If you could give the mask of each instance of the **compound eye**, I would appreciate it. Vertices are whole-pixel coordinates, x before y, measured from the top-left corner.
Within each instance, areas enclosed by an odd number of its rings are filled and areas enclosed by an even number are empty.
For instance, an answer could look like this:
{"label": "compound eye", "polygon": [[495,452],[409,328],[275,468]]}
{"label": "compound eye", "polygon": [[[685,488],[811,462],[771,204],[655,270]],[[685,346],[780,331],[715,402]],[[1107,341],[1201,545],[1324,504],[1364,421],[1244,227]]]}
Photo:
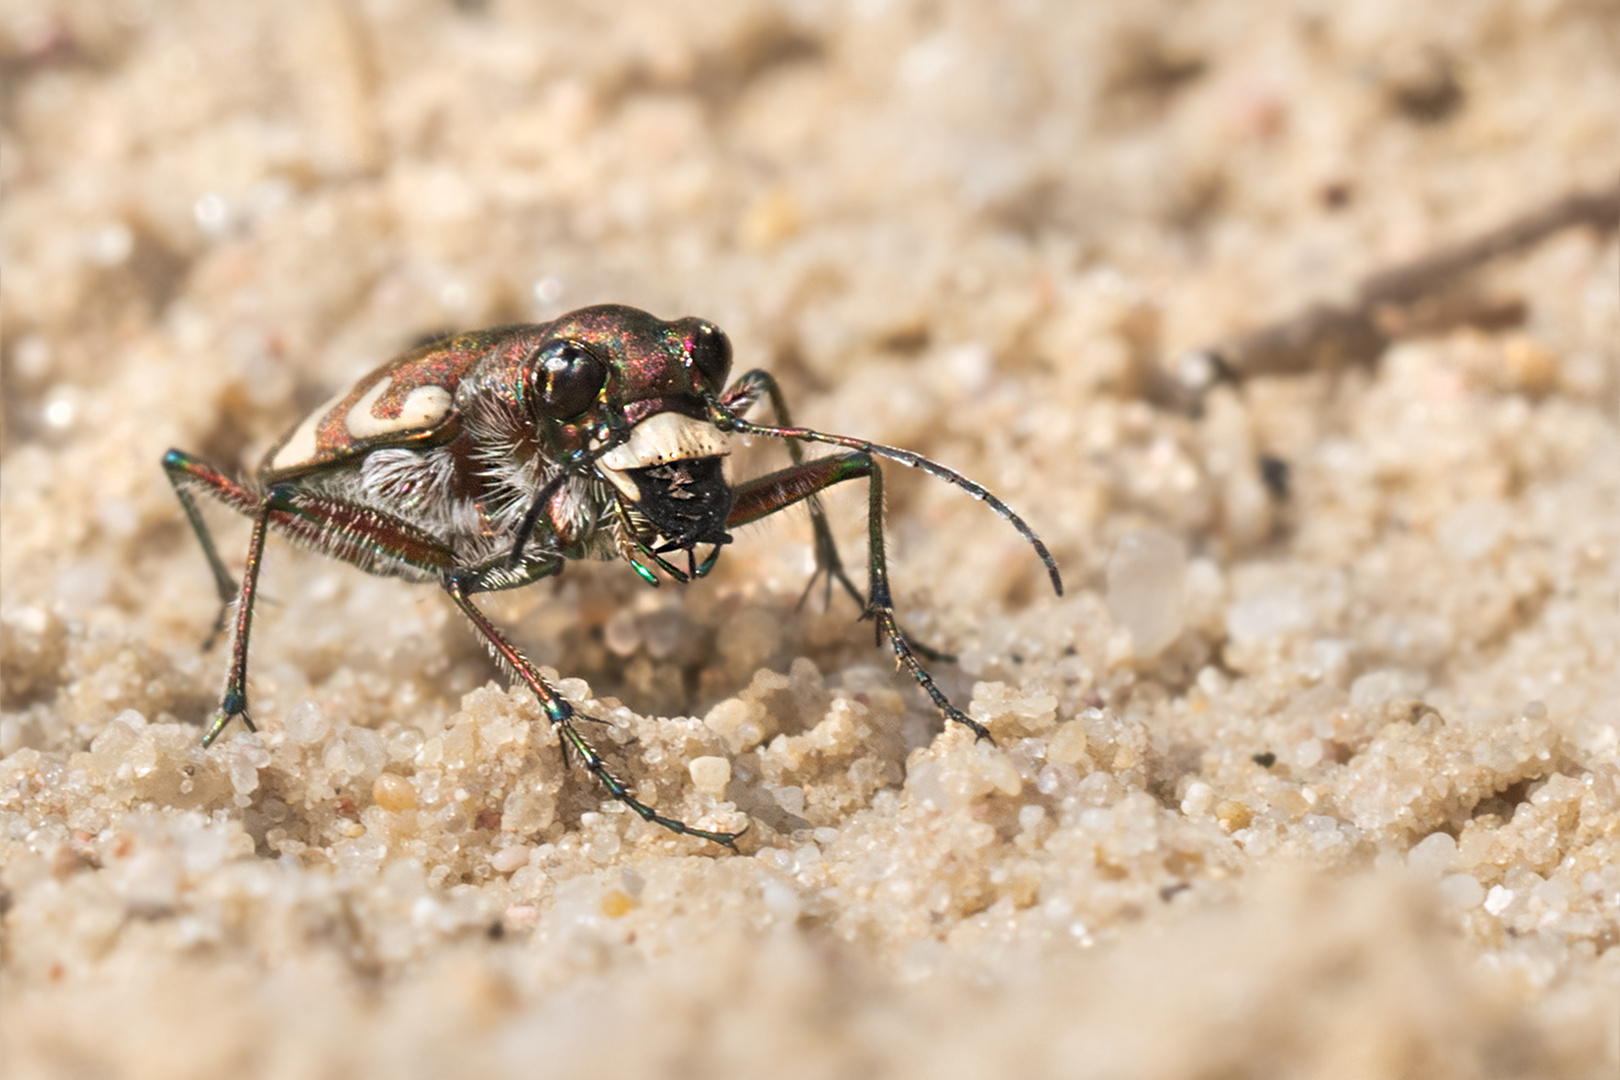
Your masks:
{"label": "compound eye", "polygon": [[719,328],[708,322],[699,321],[694,330],[689,355],[692,364],[712,389],[717,391],[723,389],[731,367],[732,359],[732,349],[728,337]]}
{"label": "compound eye", "polygon": [[571,341],[554,341],[542,347],[536,359],[535,372],[541,411],[553,419],[563,420],[578,416],[594,403],[606,380],[607,370],[604,364],[582,345]]}

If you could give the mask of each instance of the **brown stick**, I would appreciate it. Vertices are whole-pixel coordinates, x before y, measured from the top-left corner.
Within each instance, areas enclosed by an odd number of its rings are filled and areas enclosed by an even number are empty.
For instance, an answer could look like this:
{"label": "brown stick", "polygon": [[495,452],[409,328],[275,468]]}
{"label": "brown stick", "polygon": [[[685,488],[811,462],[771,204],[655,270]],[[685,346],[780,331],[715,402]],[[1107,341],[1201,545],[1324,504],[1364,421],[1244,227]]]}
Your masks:
{"label": "brown stick", "polygon": [[1620,226],[1620,189],[1603,192],[1575,192],[1473,239],[1437,251],[1411,263],[1367,277],[1360,286],[1359,295],[1364,304],[1405,303],[1422,297],[1496,258],[1522,251],[1565,229],[1579,225],[1608,231]]}
{"label": "brown stick", "polygon": [[1380,310],[1407,305],[1435,295],[1492,260],[1522,251],[1567,228],[1585,226],[1607,231],[1620,227],[1620,189],[1608,191],[1572,193],[1472,239],[1440,249],[1418,260],[1367,276],[1356,289],[1356,302],[1347,306],[1316,304],[1287,319],[1239,336],[1215,348],[1195,351],[1186,357],[1171,397],[1193,408],[1199,395],[1216,381],[1237,381],[1257,375],[1295,373],[1373,361],[1396,335],[1388,328],[1390,320],[1380,318]]}

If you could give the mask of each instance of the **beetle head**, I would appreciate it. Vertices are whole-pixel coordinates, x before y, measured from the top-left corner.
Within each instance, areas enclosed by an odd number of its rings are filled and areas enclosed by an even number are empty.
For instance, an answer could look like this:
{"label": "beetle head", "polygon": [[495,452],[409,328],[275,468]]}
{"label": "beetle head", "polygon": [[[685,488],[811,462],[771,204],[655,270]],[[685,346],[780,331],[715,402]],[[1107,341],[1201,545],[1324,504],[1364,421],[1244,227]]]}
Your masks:
{"label": "beetle head", "polygon": [[729,340],[714,324],[693,317],[666,322],[640,310],[618,305],[600,305],[568,313],[546,327],[546,340],[534,351],[529,374],[539,412],[589,439],[597,473],[615,489],[621,502],[651,526],[643,540],[664,539],[655,551],[690,550],[699,543],[720,545],[730,541],[725,529],[733,494],[723,475],[722,458],[728,453],[727,438],[710,420],[706,401],[723,391],[733,357]]}
{"label": "beetle head", "polygon": [[[630,426],[658,412],[675,411],[698,417],[704,416],[704,394],[718,394],[724,387],[731,366],[732,352],[729,340],[719,328],[704,319],[686,318],[666,322],[642,311],[622,305],[598,305],[567,313],[545,327],[546,340],[537,359],[559,371],[586,370],[595,380],[595,402],[619,413]],[[559,420],[572,418],[590,406],[590,401],[571,414],[562,411],[580,400],[569,397],[547,413]],[[590,380],[582,373],[581,386]]]}

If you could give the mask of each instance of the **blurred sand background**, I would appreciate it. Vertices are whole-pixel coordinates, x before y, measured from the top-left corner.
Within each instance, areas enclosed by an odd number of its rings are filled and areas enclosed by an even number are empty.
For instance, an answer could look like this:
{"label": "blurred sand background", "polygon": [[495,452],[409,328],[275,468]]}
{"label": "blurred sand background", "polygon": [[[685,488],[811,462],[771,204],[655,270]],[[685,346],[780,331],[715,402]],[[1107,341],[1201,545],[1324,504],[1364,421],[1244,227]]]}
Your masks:
{"label": "blurred sand background", "polygon": [[[827,3],[206,2],[5,0],[0,6],[0,394],[0,1069],[9,1077],[635,1076],[1614,1077],[1620,1058],[1620,278],[1614,229],[1571,227],[1419,300],[1377,312],[1382,338],[1359,355],[1323,349],[1299,370],[1198,385],[1200,350],[1320,303],[1349,305],[1365,276],[1481,233],[1571,191],[1612,191],[1620,174],[1620,5],[1608,0],[991,3],[867,0]],[[961,659],[938,677],[997,736],[994,747],[947,730],[842,599],[793,607],[812,563],[803,514],[747,529],[704,584],[648,590],[621,564],[590,565],[484,606],[596,716],[617,764],[660,809],[718,829],[750,823],[739,855],[639,823],[564,763],[532,700],[506,685],[437,591],[373,578],[271,541],[252,659],[257,735],[198,746],[227,658],[197,650],[216,608],[207,571],[157,463],[171,445],[245,471],[303,412],[424,333],[550,316],[601,300],[717,320],[748,366],[776,372],[804,423],[921,450],[985,482],[1043,533],[1070,587],[1058,600],[1016,534],[958,490],[889,469],[891,560],[903,622]],[[827,500],[848,559],[861,564],[864,494],[855,484]],[[216,513],[227,562],[239,565],[247,528]],[[778,467],[780,447],[740,448],[738,472]]]}

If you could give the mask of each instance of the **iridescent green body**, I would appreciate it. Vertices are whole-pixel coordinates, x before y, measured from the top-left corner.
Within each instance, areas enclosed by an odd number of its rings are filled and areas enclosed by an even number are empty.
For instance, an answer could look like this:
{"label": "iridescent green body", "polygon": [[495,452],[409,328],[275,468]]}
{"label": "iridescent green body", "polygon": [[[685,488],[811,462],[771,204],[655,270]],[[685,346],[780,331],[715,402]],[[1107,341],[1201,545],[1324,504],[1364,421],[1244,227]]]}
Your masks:
{"label": "iridescent green body", "polygon": [[[1037,549],[1060,593],[1056,565],[1029,527],[988,491],[948,469],[908,451],[791,426],[781,393],[767,372],[752,370],[728,386],[731,344],[714,324],[691,317],[666,322],[634,308],[601,304],[543,323],[470,332],[414,349],[384,364],[315,411],[271,448],[252,483],[237,480],[178,450],[170,451],[163,463],[213,569],[223,608],[237,600],[232,666],[207,743],[238,715],[247,725],[247,651],[258,571],[269,529],[374,573],[439,583],[507,668],[533,689],[560,735],[615,798],[660,826],[731,845],[736,835],[695,828],[657,813],[632,795],[575,727],[576,713],[470,600],[477,592],[513,588],[559,573],[569,559],[622,556],[648,584],[703,577],[732,538],[727,530],[809,499],[818,571],[850,594],[944,715],[987,735],[939,692],[894,619],[883,544],[880,457],[918,468],[966,489],[1005,518]],[[863,595],[846,574],[814,495],[829,486],[856,477],[869,478],[869,587]],[[255,519],[245,573],[239,587],[222,564],[194,500],[195,491],[211,495]],[[734,431],[788,439],[792,466],[742,483],[727,479],[723,466]],[[780,427],[752,423],[742,415],[763,396],[769,398]],[[847,452],[804,462],[799,444],[820,441]],[[684,551],[684,569],[663,556]]]}

